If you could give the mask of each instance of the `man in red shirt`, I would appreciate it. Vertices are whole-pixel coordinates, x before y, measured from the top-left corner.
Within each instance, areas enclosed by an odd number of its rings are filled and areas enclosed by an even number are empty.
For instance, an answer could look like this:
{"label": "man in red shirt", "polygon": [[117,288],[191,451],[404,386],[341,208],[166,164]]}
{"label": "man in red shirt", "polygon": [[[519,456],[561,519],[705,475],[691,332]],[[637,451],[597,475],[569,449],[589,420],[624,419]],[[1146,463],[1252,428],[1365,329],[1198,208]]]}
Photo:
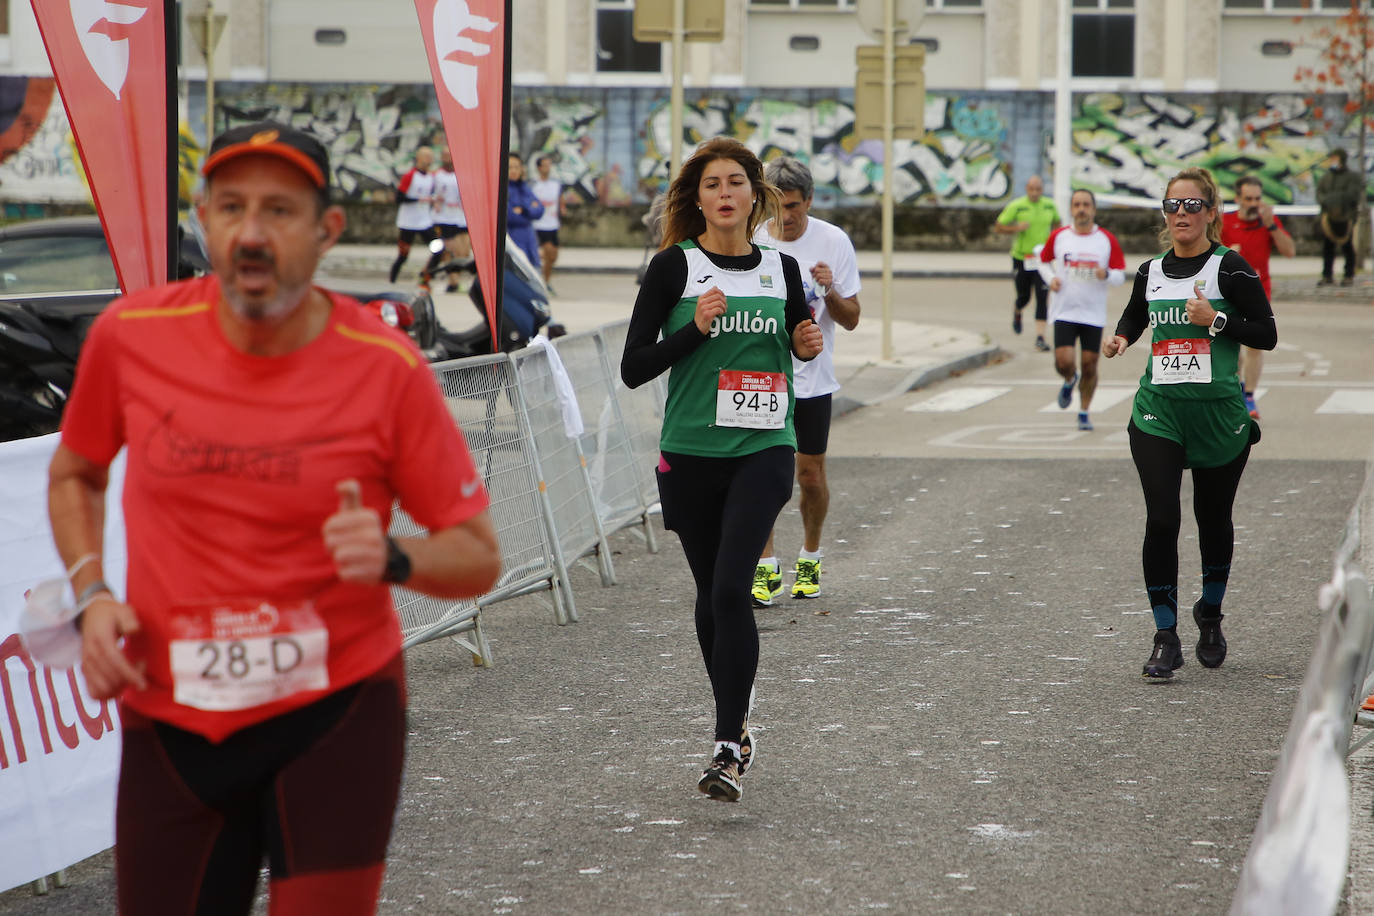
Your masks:
{"label": "man in red shirt", "polygon": [[[1235,186],[1237,210],[1223,214],[1222,244],[1236,251],[1254,268],[1260,279],[1266,296],[1272,299],[1269,263],[1271,252],[1276,250],[1281,256],[1292,257],[1296,252],[1295,243],[1269,205],[1262,199],[1262,184],[1258,178],[1246,175],[1237,180]],[[1241,371],[1246,405],[1252,418],[1259,419],[1255,395],[1262,367],[1262,351],[1241,346]]]}
{"label": "man in red shirt", "polygon": [[[380,888],[404,756],[405,688],[400,631],[389,593],[393,584],[452,599],[482,594],[499,575],[499,551],[481,480],[424,359],[404,335],[385,326],[356,302],[311,284],[315,268],[344,229],[344,212],[328,202],[330,169],[325,148],[311,135],[265,121],[229,130],[215,139],[204,167],[206,195],[199,209],[214,275],[138,292],[112,302],[89,331],[50,474],[49,511],[58,551],[69,566],[85,557],[71,583],[79,599],[83,671],[93,698],[119,697],[123,747],[116,816],[118,907],[121,913],[250,911],[261,861],[270,863],[272,912],[372,913]],[[121,602],[101,577],[102,523],[108,466],[119,450],[127,449],[124,501],[128,555],[127,595]],[[394,541],[385,535],[397,500],[430,534]]]}

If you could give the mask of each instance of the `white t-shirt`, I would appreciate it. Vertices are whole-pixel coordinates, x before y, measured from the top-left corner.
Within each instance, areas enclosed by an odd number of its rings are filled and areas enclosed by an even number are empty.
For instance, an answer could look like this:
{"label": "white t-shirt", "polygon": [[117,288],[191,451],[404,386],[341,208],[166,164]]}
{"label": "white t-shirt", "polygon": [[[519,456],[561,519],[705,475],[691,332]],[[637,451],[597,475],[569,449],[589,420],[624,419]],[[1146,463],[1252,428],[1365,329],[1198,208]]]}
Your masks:
{"label": "white t-shirt", "polygon": [[398,187],[407,199],[398,204],[396,224],[399,229],[421,231],[430,229],[434,223],[432,204],[435,182],[434,175],[412,168],[402,178]]}
{"label": "white t-shirt", "polygon": [[462,204],[457,178],[453,171],[441,169],[435,173],[435,196],[437,204],[434,216],[435,223],[466,228],[466,219]]}
{"label": "white t-shirt", "polygon": [[[1071,322],[1098,327],[1106,326],[1107,287],[1124,283],[1125,258],[1113,233],[1094,225],[1088,233],[1080,234],[1070,226],[1060,227],[1053,232],[1042,248],[1040,256],[1040,270],[1047,284],[1057,276],[1061,282],[1061,290],[1051,293],[1048,310],[1048,320]],[[1106,268],[1109,275],[1104,279],[1097,279],[1096,270]]]}
{"label": "white t-shirt", "polygon": [[813,216],[808,216],[806,229],[797,240],[783,241],[770,236],[767,223],[757,229],[754,238],[756,244],[777,249],[794,257],[799,263],[808,303],[823,334],[824,344],[822,352],[813,360],[804,362],[793,357],[794,389],[797,398],[811,398],[833,393],[841,388],[835,374],[833,358],[836,323],[823,298],[817,295],[810,268],[822,261],[832,269],[834,291],[844,298],[856,296],[861,286],[855,250],[847,234],[837,226]]}
{"label": "white t-shirt", "polygon": [[537,180],[531,183],[531,188],[534,195],[544,207],[543,216],[532,223],[532,229],[545,231],[556,230],[560,227],[559,206],[562,189],[561,182],[551,178],[546,180]]}

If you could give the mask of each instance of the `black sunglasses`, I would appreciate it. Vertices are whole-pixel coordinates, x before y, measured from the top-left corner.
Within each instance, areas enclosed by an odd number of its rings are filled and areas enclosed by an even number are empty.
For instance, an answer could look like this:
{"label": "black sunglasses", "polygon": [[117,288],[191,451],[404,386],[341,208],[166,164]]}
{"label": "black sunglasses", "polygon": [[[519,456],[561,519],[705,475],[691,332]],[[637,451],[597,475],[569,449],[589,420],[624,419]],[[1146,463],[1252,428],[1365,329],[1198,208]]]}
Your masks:
{"label": "black sunglasses", "polygon": [[1167,198],[1162,201],[1162,208],[1165,213],[1173,214],[1177,212],[1181,205],[1186,213],[1195,214],[1206,208],[1212,208],[1212,202],[1197,198]]}

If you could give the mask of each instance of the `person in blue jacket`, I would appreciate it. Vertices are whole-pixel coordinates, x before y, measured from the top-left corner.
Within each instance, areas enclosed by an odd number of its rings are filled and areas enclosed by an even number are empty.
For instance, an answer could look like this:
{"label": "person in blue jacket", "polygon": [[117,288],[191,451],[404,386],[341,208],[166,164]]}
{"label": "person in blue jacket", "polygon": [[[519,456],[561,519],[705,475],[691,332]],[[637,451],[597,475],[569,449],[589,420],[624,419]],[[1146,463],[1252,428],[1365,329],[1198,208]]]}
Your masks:
{"label": "person in blue jacket", "polygon": [[541,265],[537,234],[532,224],[543,216],[544,208],[525,179],[525,167],[520,155],[513,153],[508,158],[507,233],[527,256],[537,270]]}

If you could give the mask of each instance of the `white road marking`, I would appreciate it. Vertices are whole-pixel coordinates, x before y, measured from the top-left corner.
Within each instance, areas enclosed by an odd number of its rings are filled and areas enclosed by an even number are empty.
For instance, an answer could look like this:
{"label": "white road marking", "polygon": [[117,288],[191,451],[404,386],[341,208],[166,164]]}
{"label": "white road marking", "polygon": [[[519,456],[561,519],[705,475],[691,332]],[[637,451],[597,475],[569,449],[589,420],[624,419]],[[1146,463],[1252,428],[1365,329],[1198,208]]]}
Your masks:
{"label": "white road marking", "polygon": [[1319,414],[1374,414],[1374,391],[1364,390],[1336,389],[1315,412]]}
{"label": "white road marking", "polygon": [[[1104,411],[1124,401],[1130,400],[1137,391],[1137,387],[1111,386],[1100,386],[1094,394],[1090,408],[1090,412]],[[1040,413],[1065,413],[1081,409],[1079,394],[1079,389],[1075,387],[1074,401],[1069,408],[1060,409],[1056,400],[1038,409]]]}
{"label": "white road marking", "polygon": [[908,406],[904,409],[909,412],[959,412],[989,402],[1010,392],[1011,387],[956,387],[941,392],[923,401]]}

